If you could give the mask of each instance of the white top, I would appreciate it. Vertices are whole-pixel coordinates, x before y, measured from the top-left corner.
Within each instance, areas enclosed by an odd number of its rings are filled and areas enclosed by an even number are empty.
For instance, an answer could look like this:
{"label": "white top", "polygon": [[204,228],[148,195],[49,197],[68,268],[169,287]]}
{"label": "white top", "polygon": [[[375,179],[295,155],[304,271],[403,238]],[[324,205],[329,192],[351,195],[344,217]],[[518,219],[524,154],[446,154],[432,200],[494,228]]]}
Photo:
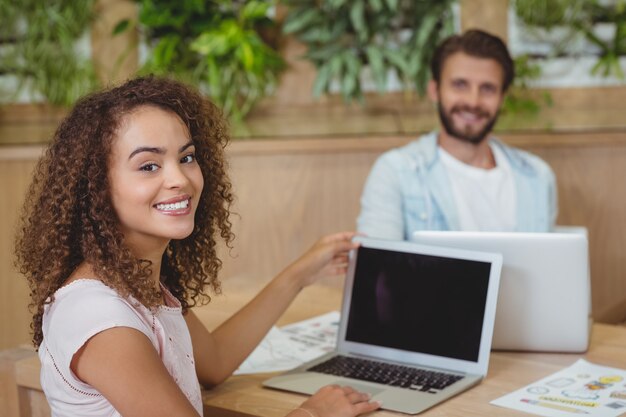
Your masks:
{"label": "white top", "polygon": [[38,351],[41,364],[41,384],[52,411],[52,416],[116,417],[120,415],[105,397],[91,386],[79,380],[70,369],[70,363],[75,353],[92,337],[98,333],[114,327],[129,327],[140,331],[150,339],[170,374],[201,416],[203,411],[200,387],[196,374],[190,335],[182,314],[182,309],[177,299],[163,287],[166,305],[158,307],[154,314],[134,299],[124,299],[100,281],[92,279],[80,279],[54,292],[54,303],[44,306],[43,325],[43,340]]}
{"label": "white top", "polygon": [[496,146],[490,146],[497,166],[491,169],[478,168],[461,162],[442,148],[438,148],[441,160],[448,173],[456,205],[460,227],[461,231],[498,231],[503,232],[516,230],[516,189],[513,174],[506,158]]}

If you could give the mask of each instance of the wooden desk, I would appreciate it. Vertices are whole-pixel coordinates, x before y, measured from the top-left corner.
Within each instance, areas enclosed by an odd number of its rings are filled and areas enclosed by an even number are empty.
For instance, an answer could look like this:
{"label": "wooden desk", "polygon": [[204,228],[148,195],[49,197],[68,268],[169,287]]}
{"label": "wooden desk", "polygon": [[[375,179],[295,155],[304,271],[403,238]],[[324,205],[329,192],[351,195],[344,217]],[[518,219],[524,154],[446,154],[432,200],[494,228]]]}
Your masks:
{"label": "wooden desk", "polygon": [[[626,368],[626,327],[594,323],[590,348],[585,354],[528,353],[510,352],[492,352],[487,378],[479,385],[421,414],[426,417],[444,416],[448,417],[491,416],[528,416],[528,414],[489,405],[490,401],[566,367],[582,357],[593,363],[620,368]],[[234,376],[215,389],[204,392],[205,416],[245,416],[282,417],[303,402],[307,396],[263,388],[260,383],[273,374],[257,374],[259,375]],[[340,290],[323,288],[309,288],[303,292],[286,314],[289,318],[298,316],[298,310],[307,305],[306,311],[317,315],[340,307]],[[377,411],[376,416],[400,416],[401,414],[384,411]]]}
{"label": "wooden desk", "polygon": [[[507,352],[492,352],[488,376],[481,384],[420,415],[425,417],[442,416],[462,417],[475,416],[527,416],[527,414],[490,405],[490,401],[568,366],[581,357],[598,364],[626,369],[626,328],[621,326],[594,324],[590,349],[584,354],[519,353]],[[260,383],[271,374],[260,374],[248,376],[234,376],[215,389],[204,391],[205,416],[251,416],[274,417],[283,416],[303,402],[307,396],[262,388]],[[19,404],[19,413],[9,416],[50,416],[39,383],[39,364],[37,356],[31,353],[26,358],[22,356],[15,361],[14,373],[16,389],[12,391],[17,397],[14,402]],[[341,294],[337,287],[315,286],[304,290],[279,321],[280,325],[304,319],[339,308]],[[232,291],[234,287],[228,286],[225,290],[225,295],[216,297],[210,305],[195,310],[207,327],[213,328],[255,294],[255,290]],[[401,416],[395,413],[378,411],[375,416]]]}

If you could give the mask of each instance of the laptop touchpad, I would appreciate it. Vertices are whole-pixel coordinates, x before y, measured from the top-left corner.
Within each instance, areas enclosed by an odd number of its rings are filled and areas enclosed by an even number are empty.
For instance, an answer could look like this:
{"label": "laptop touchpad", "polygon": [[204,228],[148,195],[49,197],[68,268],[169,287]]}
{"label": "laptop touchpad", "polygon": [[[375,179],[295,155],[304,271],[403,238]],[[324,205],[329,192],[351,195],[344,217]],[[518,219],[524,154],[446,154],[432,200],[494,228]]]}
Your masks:
{"label": "laptop touchpad", "polygon": [[341,386],[348,386],[358,391],[369,394],[373,396],[386,390],[381,388],[367,385],[363,385],[350,381],[346,384],[346,380],[339,380],[331,383],[331,385],[333,384]]}

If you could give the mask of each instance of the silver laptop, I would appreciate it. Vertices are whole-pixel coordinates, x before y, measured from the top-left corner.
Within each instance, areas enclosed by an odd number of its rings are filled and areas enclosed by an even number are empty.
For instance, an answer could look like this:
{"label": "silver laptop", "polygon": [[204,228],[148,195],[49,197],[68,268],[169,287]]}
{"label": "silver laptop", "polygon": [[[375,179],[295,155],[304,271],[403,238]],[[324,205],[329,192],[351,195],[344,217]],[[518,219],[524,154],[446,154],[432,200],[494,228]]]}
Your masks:
{"label": "silver laptop", "polygon": [[348,385],[372,395],[372,399],[381,401],[385,409],[411,414],[416,414],[479,383],[487,373],[502,259],[498,254],[419,245],[413,243],[356,238],[362,245],[351,253],[345,287],[336,351],[284,374],[265,381],[263,386],[309,394],[328,384]]}
{"label": "silver laptop", "polygon": [[503,265],[493,340],[493,348],[507,350],[575,352],[586,351],[589,345],[591,301],[587,237],[585,228],[558,228],[559,233],[448,232],[420,231],[414,233],[413,240],[418,243],[476,250],[494,251],[503,254]]}

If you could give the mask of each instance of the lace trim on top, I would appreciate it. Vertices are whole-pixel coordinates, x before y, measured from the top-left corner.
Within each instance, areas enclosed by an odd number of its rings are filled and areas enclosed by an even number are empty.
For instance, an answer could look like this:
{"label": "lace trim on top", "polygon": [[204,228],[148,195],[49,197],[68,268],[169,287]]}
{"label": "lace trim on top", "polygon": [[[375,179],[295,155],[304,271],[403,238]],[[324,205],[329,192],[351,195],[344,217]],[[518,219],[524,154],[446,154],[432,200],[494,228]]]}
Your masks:
{"label": "lace trim on top", "polygon": [[59,368],[54,358],[46,346],[46,352],[48,356],[49,356],[56,371],[59,375],[65,384],[75,391],[83,395],[91,397],[102,397],[102,394],[98,393],[93,393],[82,390],[76,387],[71,383],[68,380]]}

